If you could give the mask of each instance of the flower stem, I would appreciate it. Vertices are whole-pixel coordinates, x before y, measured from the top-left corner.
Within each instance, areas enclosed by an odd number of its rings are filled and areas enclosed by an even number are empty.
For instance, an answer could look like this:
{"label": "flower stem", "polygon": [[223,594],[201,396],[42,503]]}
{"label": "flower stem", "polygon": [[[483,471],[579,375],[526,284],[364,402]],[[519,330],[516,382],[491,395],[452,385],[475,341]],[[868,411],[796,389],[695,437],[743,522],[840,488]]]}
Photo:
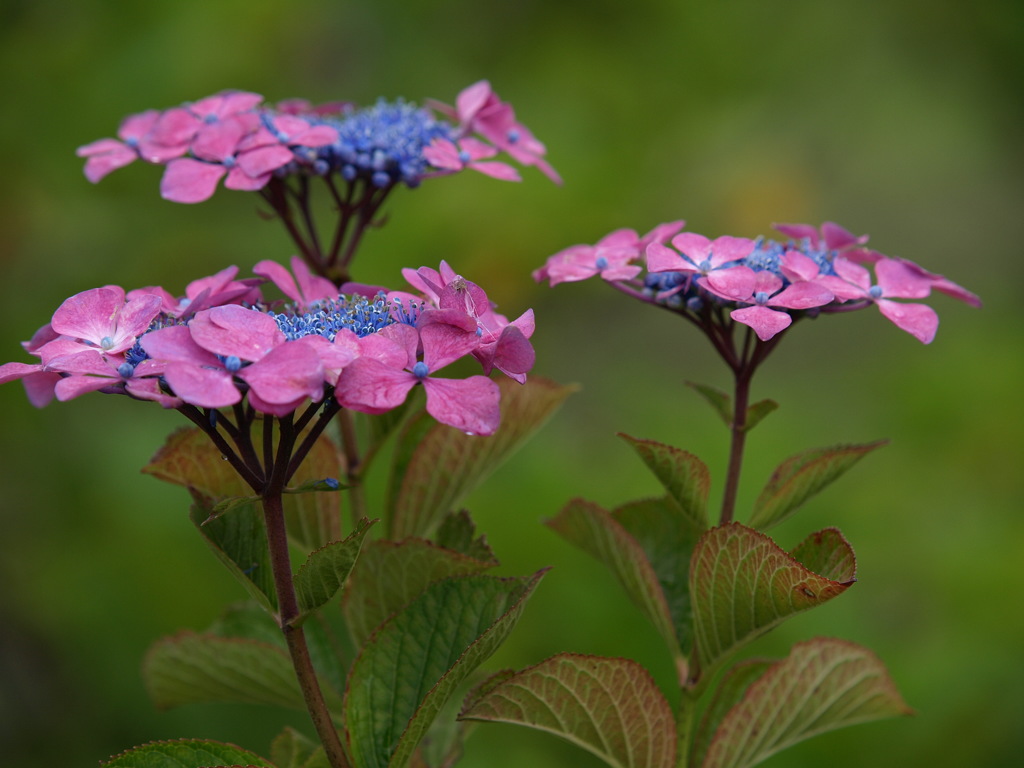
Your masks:
{"label": "flower stem", "polygon": [[734,371],[735,384],[732,422],[730,426],[730,448],[728,468],[719,523],[724,525],[733,519],[741,472],[746,435],[748,403],[749,403],[750,383],[753,372],[753,367],[745,365]]}
{"label": "flower stem", "polygon": [[[314,726],[324,748],[328,760],[332,768],[351,768],[323,696],[309,652],[302,627],[294,623],[299,615],[297,598],[293,583],[281,491],[283,486],[274,481],[284,472],[275,472],[262,500],[267,531],[270,559],[278,602],[279,624],[284,635],[297,679]],[[285,432],[282,428],[282,440]]]}

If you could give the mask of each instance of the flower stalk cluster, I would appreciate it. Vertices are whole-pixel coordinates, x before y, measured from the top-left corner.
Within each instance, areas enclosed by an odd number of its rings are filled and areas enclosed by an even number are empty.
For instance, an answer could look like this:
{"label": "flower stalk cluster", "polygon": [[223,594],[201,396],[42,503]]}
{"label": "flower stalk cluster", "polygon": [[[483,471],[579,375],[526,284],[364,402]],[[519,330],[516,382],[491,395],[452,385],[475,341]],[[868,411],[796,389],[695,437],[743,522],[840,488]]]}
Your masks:
{"label": "flower stalk cluster", "polygon": [[[114,138],[104,138],[78,148],[78,155],[86,159],[85,175],[94,184],[113,171],[137,160],[165,167],[159,190],[164,198],[178,203],[198,203],[211,198],[221,181],[227,189],[259,192],[275,216],[282,222],[310,269],[339,283],[350,280],[350,266],[364,232],[375,222],[381,207],[396,186],[419,187],[424,180],[471,169],[500,180],[520,181],[519,171],[507,163],[491,159],[502,153],[521,165],[536,167],[558,184],[562,180],[545,159],[546,149],[516,117],[512,106],[498,98],[486,80],[462,90],[453,107],[435,101],[425,108],[398,99],[360,108],[347,101],[315,106],[300,98],[267,105],[259,94],[229,90],[167,110],[150,110],[126,117]],[[317,225],[314,187],[320,188],[337,214],[331,228]]]}
{"label": "flower stalk cluster", "polygon": [[803,224],[775,224],[785,240],[723,236],[713,239],[683,230],[685,221],[663,223],[642,237],[629,228],[614,231],[592,245],[574,245],[553,255],[534,274],[535,280],[555,285],[599,276],[616,289],[636,299],[674,313],[700,329],[732,372],[734,381],[730,427],[731,445],[720,523],[733,520],[746,434],[751,380],[756,370],[795,322],[824,315],[843,313],[875,306],[891,322],[926,345],[934,339],[939,319],[933,308],[918,301],[937,291],[974,306],[981,306],[977,296],[957,284],[906,259],[888,256],[867,247],[868,236],[857,237],[836,223],[826,222],[819,228]]}

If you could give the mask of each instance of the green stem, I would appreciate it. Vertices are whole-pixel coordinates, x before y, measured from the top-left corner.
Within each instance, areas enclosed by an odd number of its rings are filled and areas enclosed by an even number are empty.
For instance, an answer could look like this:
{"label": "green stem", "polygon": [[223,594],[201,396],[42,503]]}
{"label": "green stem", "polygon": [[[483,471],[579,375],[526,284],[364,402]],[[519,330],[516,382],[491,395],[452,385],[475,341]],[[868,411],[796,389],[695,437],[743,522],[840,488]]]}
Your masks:
{"label": "green stem", "polygon": [[733,520],[741,472],[746,435],[747,414],[750,390],[750,382],[753,372],[751,367],[745,365],[734,371],[735,378],[733,416],[730,428],[730,454],[719,524],[725,524]]}
{"label": "green stem", "polygon": [[677,742],[677,757],[676,764],[677,768],[687,768],[690,763],[690,756],[694,724],[697,708],[697,699],[684,687],[680,700],[676,718]]}
{"label": "green stem", "polygon": [[[281,487],[273,478],[262,499],[274,582],[278,601],[279,623],[285,638],[296,676],[315,729],[323,745],[329,764],[334,768],[351,768],[323,696],[309,652],[302,627],[294,623],[299,615],[298,602],[293,583],[281,491]],[[274,471],[275,478],[283,473]]]}

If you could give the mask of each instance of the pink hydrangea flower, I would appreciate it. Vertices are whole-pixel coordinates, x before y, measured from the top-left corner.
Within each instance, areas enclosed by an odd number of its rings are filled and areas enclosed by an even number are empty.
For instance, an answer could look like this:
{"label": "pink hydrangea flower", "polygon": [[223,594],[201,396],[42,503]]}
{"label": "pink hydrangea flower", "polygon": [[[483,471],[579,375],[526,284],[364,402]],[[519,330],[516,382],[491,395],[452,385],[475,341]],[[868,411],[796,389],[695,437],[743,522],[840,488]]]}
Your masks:
{"label": "pink hydrangea flower", "polygon": [[78,293],[64,301],[54,314],[50,324],[52,331],[60,336],[39,347],[37,351],[44,363],[56,356],[82,352],[93,349],[109,355],[123,353],[135,344],[137,338],[143,334],[160,311],[161,298],[151,295],[137,296],[127,300],[123,288],[110,285]]}
{"label": "pink hydrangea flower", "polygon": [[562,184],[561,176],[543,159],[547,149],[527,128],[516,120],[513,108],[507,102],[502,102],[485,79],[465,88],[457,97],[455,109],[439,104],[433,105],[441,112],[457,120],[463,133],[476,132],[523,165],[535,166],[557,184]]}
{"label": "pink hydrangea flower", "polygon": [[278,261],[264,260],[257,263],[253,269],[254,273],[271,281],[289,298],[305,309],[316,302],[326,299],[338,299],[339,289],[328,279],[313,274],[303,260],[297,256],[292,256],[290,261],[292,269],[290,274]]}
{"label": "pink hydrangea flower", "polygon": [[698,279],[698,283],[708,291],[727,300],[752,305],[729,312],[732,319],[753,329],[762,341],[766,341],[787,328],[792,322],[792,317],[785,309],[804,310],[826,305],[834,299],[833,294],[825,287],[815,282],[805,281],[796,282],[784,287],[784,280],[770,271],[756,271],[746,266],[741,265],[729,268],[715,270]]}
{"label": "pink hydrangea flower", "polygon": [[195,280],[187,285],[184,297],[176,297],[160,286],[150,286],[133,290],[127,293],[128,300],[145,295],[155,295],[161,299],[161,311],[169,317],[176,318],[184,318],[204,309],[229,303],[244,304],[254,304],[261,300],[261,294],[255,278],[239,280],[234,279],[238,272],[238,266],[231,266],[213,275]]}
{"label": "pink hydrangea flower", "polygon": [[[494,434],[500,422],[499,389],[491,379],[480,375],[458,380],[439,378],[432,374],[474,350],[480,343],[476,333],[438,321],[418,329],[402,324],[394,324],[377,333],[360,339],[361,355],[342,371],[334,395],[344,407],[367,413],[384,413],[403,403],[411,389],[418,384],[423,384],[427,397],[427,411],[438,421],[469,433],[483,435]],[[418,356],[422,348],[422,361]]]}
{"label": "pink hydrangea flower", "polygon": [[153,360],[144,360],[137,365],[133,365],[120,356],[108,357],[94,350],[56,358],[48,362],[47,369],[54,372],[68,374],[56,382],[54,393],[59,401],[67,401],[86,393],[99,390],[112,391],[122,391],[138,399],[156,401],[166,408],[174,408],[181,404],[181,400],[162,391],[159,379],[163,372],[164,364]]}
{"label": "pink hydrangea flower", "polygon": [[900,260],[883,258],[873,264],[877,283],[873,284],[870,273],[865,266],[838,256],[833,265],[837,276],[821,276],[818,281],[832,291],[838,301],[863,300],[876,304],[883,315],[900,328],[926,344],[932,341],[937,330],[938,316],[932,308],[923,304],[899,302],[891,300],[897,298],[910,299],[923,298],[929,295],[932,285],[931,279]]}
{"label": "pink hydrangea flower", "polygon": [[142,113],[131,115],[124,120],[118,130],[118,136],[121,140],[105,138],[80,147],[76,151],[77,156],[87,158],[84,170],[86,178],[95,184],[112,171],[128,165],[141,156],[148,160],[154,153],[146,149],[146,139],[149,132],[161,114],[156,110],[149,110]]}
{"label": "pink hydrangea flower", "polygon": [[258,127],[260,118],[252,111],[262,100],[262,95],[240,91],[224,91],[200,100],[164,111],[151,129],[150,136],[152,142],[166,148],[168,156],[158,162],[163,162],[174,157],[180,157],[191,151],[196,156],[206,158],[224,156],[232,151],[242,137]]}
{"label": "pink hydrangea flower", "polygon": [[498,150],[483,142],[469,137],[461,140],[457,144],[444,139],[434,139],[423,151],[424,158],[433,166],[440,169],[455,172],[468,168],[497,179],[509,181],[522,181],[518,171],[508,164],[489,160],[498,154]]}
{"label": "pink hydrangea flower", "polygon": [[573,245],[549,257],[545,265],[533,273],[534,279],[539,282],[547,280],[552,287],[560,283],[579,281],[598,275],[608,281],[630,280],[642,273],[642,267],[633,263],[651,245],[660,245],[667,239],[678,232],[686,224],[681,220],[658,225],[641,238],[634,229],[615,230],[593,245]]}

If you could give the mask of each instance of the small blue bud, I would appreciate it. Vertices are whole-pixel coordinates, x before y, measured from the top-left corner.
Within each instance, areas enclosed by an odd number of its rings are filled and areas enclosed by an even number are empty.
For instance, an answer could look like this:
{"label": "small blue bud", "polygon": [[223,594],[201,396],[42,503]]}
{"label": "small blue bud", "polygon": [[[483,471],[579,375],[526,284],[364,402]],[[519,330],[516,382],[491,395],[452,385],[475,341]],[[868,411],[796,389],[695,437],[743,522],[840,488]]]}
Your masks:
{"label": "small blue bud", "polygon": [[413,366],[412,371],[413,375],[420,380],[425,379],[429,373],[429,368],[423,361],[419,361]]}
{"label": "small blue bud", "polygon": [[110,349],[114,346],[114,342],[112,338],[108,336],[106,336],[101,339],[100,344],[101,348],[106,351]]}
{"label": "small blue bud", "polygon": [[372,174],[371,180],[374,186],[381,188],[388,187],[391,183],[391,176],[386,172],[382,171],[378,171]]}
{"label": "small blue bud", "polygon": [[518,142],[520,138],[520,134],[518,130],[514,129],[510,129],[507,134],[507,138],[510,143],[514,143]]}
{"label": "small blue bud", "polygon": [[225,356],[224,363],[225,367],[228,371],[233,373],[238,371],[241,367],[241,362],[240,358],[234,355]]}
{"label": "small blue bud", "polygon": [[606,257],[602,256],[596,259],[595,263],[595,267],[600,270],[605,270],[608,266],[608,261]]}
{"label": "small blue bud", "polygon": [[758,305],[763,305],[767,303],[769,299],[769,294],[764,291],[755,292],[753,297],[755,301]]}
{"label": "small blue bud", "polygon": [[883,293],[881,286],[875,285],[869,289],[869,294],[872,298],[877,300],[882,297]]}
{"label": "small blue bud", "polygon": [[468,151],[463,150],[458,153],[458,158],[460,162],[464,164],[468,164],[472,159]]}
{"label": "small blue bud", "polygon": [[135,368],[132,364],[128,362],[123,362],[117,369],[118,373],[122,378],[127,379],[131,378],[134,373]]}

